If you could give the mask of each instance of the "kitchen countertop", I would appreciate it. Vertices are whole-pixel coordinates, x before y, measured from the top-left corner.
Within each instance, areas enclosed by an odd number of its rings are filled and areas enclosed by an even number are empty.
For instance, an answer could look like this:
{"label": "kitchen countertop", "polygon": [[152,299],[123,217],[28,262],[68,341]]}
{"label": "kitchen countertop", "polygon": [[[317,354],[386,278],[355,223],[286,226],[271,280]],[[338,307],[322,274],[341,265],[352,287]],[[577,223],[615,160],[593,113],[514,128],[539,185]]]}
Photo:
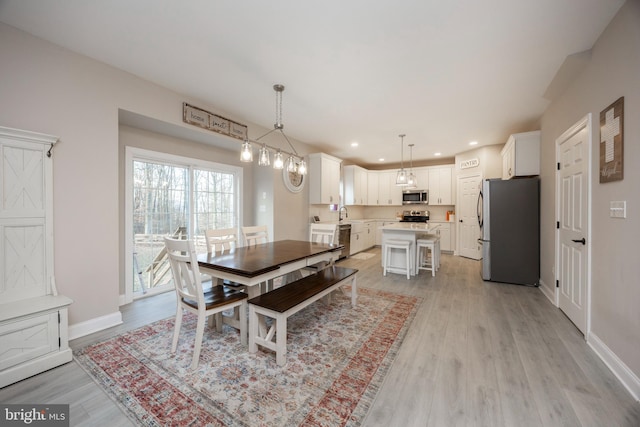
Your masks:
{"label": "kitchen countertop", "polygon": [[397,223],[385,225],[378,228],[384,230],[395,231],[418,232],[429,232],[434,230],[438,228],[439,226],[434,227],[427,223],[398,222]]}

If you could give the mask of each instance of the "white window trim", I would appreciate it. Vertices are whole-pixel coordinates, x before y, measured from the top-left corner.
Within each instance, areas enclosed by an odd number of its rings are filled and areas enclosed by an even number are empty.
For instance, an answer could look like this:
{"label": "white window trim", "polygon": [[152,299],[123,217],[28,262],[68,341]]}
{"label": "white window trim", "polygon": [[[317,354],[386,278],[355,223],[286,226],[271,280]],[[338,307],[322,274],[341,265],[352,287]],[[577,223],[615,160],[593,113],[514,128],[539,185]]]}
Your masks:
{"label": "white window trim", "polygon": [[[124,298],[120,298],[120,305],[131,303],[134,299],[133,286],[133,275],[128,273],[133,271],[133,226],[132,222],[133,212],[133,181],[133,164],[134,160],[154,161],[173,164],[190,168],[199,168],[233,173],[236,177],[235,183],[236,187],[238,220],[240,224],[243,217],[242,211],[243,207],[241,189],[242,189],[243,171],[241,167],[159,152],[133,147],[125,146],[125,211],[124,215],[125,263],[124,267],[125,275],[125,293]],[[189,195],[191,207],[193,195],[191,191]],[[146,295],[154,294],[151,292]]]}

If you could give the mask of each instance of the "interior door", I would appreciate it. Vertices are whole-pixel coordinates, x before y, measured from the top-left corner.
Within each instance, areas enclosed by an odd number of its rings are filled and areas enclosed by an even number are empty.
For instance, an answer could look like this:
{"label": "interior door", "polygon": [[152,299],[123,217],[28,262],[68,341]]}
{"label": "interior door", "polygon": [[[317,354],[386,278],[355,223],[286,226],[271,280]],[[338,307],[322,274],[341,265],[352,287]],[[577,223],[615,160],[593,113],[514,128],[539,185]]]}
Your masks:
{"label": "interior door", "polygon": [[560,169],[558,173],[559,217],[558,252],[559,307],[568,316],[581,332],[586,333],[588,310],[587,278],[588,272],[588,215],[589,149],[590,145],[587,124],[583,121],[584,125],[576,126],[565,133],[558,141],[558,160],[560,164]]}
{"label": "interior door", "polygon": [[459,255],[465,257],[478,260],[482,258],[481,249],[481,244],[477,241],[480,237],[480,229],[478,221],[478,197],[481,187],[482,180],[480,174],[467,177],[460,177],[458,180],[458,193],[457,210],[456,215],[458,219],[459,251]]}

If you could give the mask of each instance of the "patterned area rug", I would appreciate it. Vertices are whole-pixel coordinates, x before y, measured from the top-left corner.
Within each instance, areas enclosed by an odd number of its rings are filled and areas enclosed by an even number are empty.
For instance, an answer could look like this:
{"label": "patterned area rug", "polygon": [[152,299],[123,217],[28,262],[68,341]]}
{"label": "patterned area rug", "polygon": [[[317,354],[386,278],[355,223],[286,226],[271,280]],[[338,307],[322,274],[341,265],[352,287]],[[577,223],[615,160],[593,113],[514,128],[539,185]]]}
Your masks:
{"label": "patterned area rug", "polygon": [[225,325],[221,334],[210,328],[206,329],[198,370],[189,371],[195,335],[195,316],[185,317],[176,354],[172,356],[170,349],[174,319],[166,319],[74,352],[77,361],[136,424],[148,426],[356,426],[361,424],[399,348],[421,302],[419,298],[359,288],[358,307],[351,309],[349,296],[334,291],[330,306],[319,300],[288,319],[287,364],[281,368],[276,365],[274,353],[261,349],[252,355],[240,344],[238,331]]}

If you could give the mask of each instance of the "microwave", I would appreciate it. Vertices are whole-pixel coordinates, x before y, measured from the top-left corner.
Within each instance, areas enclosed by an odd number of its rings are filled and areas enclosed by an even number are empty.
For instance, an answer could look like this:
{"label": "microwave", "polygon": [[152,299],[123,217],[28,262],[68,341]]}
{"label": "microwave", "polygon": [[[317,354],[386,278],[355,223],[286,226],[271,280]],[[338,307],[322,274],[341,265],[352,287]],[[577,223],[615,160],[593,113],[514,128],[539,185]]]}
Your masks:
{"label": "microwave", "polygon": [[402,205],[424,204],[428,204],[428,190],[404,190],[402,193]]}

